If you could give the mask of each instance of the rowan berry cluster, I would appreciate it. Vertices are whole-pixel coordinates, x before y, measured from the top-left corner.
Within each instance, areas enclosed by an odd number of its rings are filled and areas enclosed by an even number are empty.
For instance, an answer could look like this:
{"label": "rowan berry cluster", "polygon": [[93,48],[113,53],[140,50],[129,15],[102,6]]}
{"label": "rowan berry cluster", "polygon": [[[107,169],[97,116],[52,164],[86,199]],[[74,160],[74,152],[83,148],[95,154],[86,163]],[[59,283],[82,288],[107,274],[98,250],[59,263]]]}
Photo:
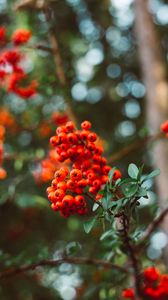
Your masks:
{"label": "rowan berry cluster", "polygon": [[[159,270],[157,268],[153,267],[148,267],[150,268],[145,269],[143,273],[143,293],[146,300],[167,300],[168,298],[168,275],[166,274],[160,274]],[[122,293],[123,298],[131,299],[135,299],[135,294],[134,289],[130,288],[125,290]]]}
{"label": "rowan berry cluster", "polygon": [[167,138],[168,138],[168,121],[165,121],[165,122],[161,124],[161,131],[165,133]]}
{"label": "rowan berry cluster", "polygon": [[1,80],[0,86],[6,88],[8,92],[14,93],[23,98],[28,98],[33,96],[36,94],[37,86],[38,85],[36,80],[33,80],[29,85],[23,86],[21,81],[27,81],[27,75],[24,70],[21,64],[25,56],[22,51],[18,47],[23,45],[29,41],[31,37],[31,31],[24,29],[19,29],[15,31],[9,39],[7,38],[6,31],[5,27],[0,27],[0,46],[2,49],[0,53],[0,82]]}
{"label": "rowan berry cluster", "polygon": [[[108,178],[108,174],[112,167],[107,164],[106,158],[102,156],[103,148],[96,145],[97,135],[91,131],[91,123],[85,120],[81,125],[81,130],[77,130],[73,122],[69,121],[64,125],[57,128],[55,136],[51,137],[50,141],[51,145],[55,148],[58,155],[58,160],[63,163],[68,161],[71,166],[69,169],[64,167],[57,171],[56,172],[51,185],[47,190],[48,198],[52,203],[51,208],[56,211],[60,211],[61,215],[68,217],[72,214],[84,215],[88,212],[86,202],[85,196],[86,190],[95,200],[99,200],[103,197],[99,192],[109,179]],[[119,170],[114,171],[113,181],[120,178],[121,174]]]}

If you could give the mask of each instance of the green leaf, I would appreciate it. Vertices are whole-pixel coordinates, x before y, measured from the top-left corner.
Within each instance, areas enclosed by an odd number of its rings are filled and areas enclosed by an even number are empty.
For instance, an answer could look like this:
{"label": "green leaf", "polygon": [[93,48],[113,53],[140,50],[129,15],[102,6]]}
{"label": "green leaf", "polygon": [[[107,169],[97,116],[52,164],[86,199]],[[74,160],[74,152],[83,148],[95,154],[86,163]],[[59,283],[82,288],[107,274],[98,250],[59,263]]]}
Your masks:
{"label": "green leaf", "polygon": [[97,217],[95,217],[91,218],[91,219],[84,222],[84,225],[83,223],[85,233],[87,233],[88,234],[92,229],[96,221]]}
{"label": "green leaf", "polygon": [[114,167],[109,171],[108,176],[110,182],[111,182],[115,171],[116,169],[116,167]]}
{"label": "green leaf", "polygon": [[139,169],[139,174],[138,172],[137,180],[139,181],[141,178],[144,166],[143,164]]}
{"label": "green leaf", "polygon": [[160,175],[160,169],[157,169],[153,171],[144,178],[143,181],[153,178],[159,175]]}
{"label": "green leaf", "polygon": [[126,197],[132,197],[136,193],[138,189],[138,185],[134,183],[129,183],[131,184],[126,184],[122,186],[122,191]]}
{"label": "green leaf", "polygon": [[137,180],[131,178],[128,178],[120,180],[119,184],[117,185],[120,186],[126,183],[130,183],[137,182]]}
{"label": "green leaf", "polygon": [[99,204],[98,203],[94,203],[93,207],[92,208],[93,213],[95,211],[99,208]]}
{"label": "green leaf", "polygon": [[107,231],[102,234],[100,238],[101,241],[107,238],[108,237],[113,235],[113,230],[111,229]]}
{"label": "green leaf", "polygon": [[147,196],[147,192],[146,188],[140,187],[139,187],[137,192],[137,196],[140,197],[146,197]]}
{"label": "green leaf", "polygon": [[101,199],[102,207],[103,205],[104,210],[108,210],[109,207],[112,200],[112,195],[110,191],[107,191],[105,196]]}
{"label": "green leaf", "polygon": [[131,178],[136,179],[137,179],[139,171],[139,170],[135,164],[131,163],[128,167],[128,173]]}

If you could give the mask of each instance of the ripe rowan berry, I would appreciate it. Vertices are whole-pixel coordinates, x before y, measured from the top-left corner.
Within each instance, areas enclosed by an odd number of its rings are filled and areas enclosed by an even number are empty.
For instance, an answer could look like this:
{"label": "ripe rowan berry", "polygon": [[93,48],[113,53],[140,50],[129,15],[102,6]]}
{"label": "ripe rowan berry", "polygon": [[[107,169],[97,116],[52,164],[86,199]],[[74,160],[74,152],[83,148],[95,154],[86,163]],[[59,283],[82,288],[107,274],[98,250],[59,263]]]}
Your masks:
{"label": "ripe rowan berry", "polygon": [[81,123],[81,128],[85,130],[89,130],[91,127],[92,126],[90,122],[89,121],[85,121]]}
{"label": "ripe rowan berry", "polygon": [[27,43],[31,37],[31,31],[24,29],[17,29],[12,35],[12,36],[11,40],[17,45],[19,45]]}
{"label": "ripe rowan berry", "polygon": [[0,169],[0,180],[2,180],[6,178],[7,174],[7,173],[1,166]]}
{"label": "ripe rowan berry", "polygon": [[79,195],[78,194],[75,198],[75,203],[80,206],[82,206],[86,205],[85,198],[83,196]]}
{"label": "ripe rowan berry", "polygon": [[73,122],[69,121],[70,122],[67,122],[65,126],[67,130],[67,131],[72,132],[75,128],[75,126]]}
{"label": "ripe rowan berry", "polygon": [[94,186],[92,187],[99,188],[101,184],[101,181],[98,179],[97,179],[95,180],[94,180],[92,185]]}
{"label": "ripe rowan berry", "polygon": [[71,133],[67,134],[67,141],[72,144],[73,144],[73,145],[77,143],[78,139],[76,135],[74,133]]}
{"label": "ripe rowan berry", "polygon": [[72,190],[76,187],[76,183],[74,181],[70,180],[68,180],[67,183],[67,188],[71,190]]}
{"label": "ripe rowan berry", "polygon": [[58,145],[59,139],[57,136],[52,136],[50,139],[50,143],[53,147],[54,146]]}
{"label": "ripe rowan berry", "polygon": [[55,194],[55,196],[57,201],[61,201],[65,195],[65,191],[62,189],[56,189]]}
{"label": "ripe rowan berry", "polygon": [[61,170],[56,171],[54,176],[56,176],[54,177],[58,180],[56,181],[63,181],[65,179],[66,175],[66,174],[63,170],[59,169]]}
{"label": "ripe rowan berry", "polygon": [[48,199],[52,202],[56,202],[57,199],[56,198],[54,190],[52,193],[51,191],[48,195]]}
{"label": "ripe rowan berry", "polygon": [[58,134],[59,142],[60,143],[66,143],[67,141],[67,134],[63,132],[62,132]]}
{"label": "ripe rowan berry", "polygon": [[82,179],[78,181],[77,186],[80,188],[85,188],[87,185],[87,181],[84,179]]}
{"label": "ripe rowan berry", "polygon": [[60,182],[58,182],[57,187],[58,189],[62,189],[62,190],[66,191],[67,187],[67,186],[66,182],[62,181]]}
{"label": "ripe rowan berry", "polygon": [[161,124],[161,131],[165,132],[163,133],[168,133],[168,121],[165,121],[165,122]]}
{"label": "ripe rowan berry", "polygon": [[73,169],[70,173],[70,177],[72,181],[80,180],[82,177],[82,172],[78,169]]}
{"label": "ripe rowan berry", "polygon": [[92,132],[92,134],[91,132],[88,136],[88,140],[91,142],[95,142],[97,138],[97,135],[96,134]]}
{"label": "ripe rowan berry", "polygon": [[111,179],[116,180],[122,177],[121,172],[120,171],[116,169],[114,172],[113,177],[113,178]]}
{"label": "ripe rowan berry", "polygon": [[72,205],[74,203],[74,199],[73,196],[69,195],[67,195],[63,198],[62,203],[64,207],[65,207],[69,206],[68,207]]}

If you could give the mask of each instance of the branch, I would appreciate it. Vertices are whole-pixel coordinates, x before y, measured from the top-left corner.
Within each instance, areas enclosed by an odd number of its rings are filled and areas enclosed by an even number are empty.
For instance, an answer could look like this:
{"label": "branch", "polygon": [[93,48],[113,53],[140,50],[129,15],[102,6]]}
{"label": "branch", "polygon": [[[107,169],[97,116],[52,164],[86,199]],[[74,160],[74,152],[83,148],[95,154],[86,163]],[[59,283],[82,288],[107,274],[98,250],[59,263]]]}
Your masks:
{"label": "branch", "polygon": [[125,247],[129,258],[132,265],[134,278],[135,292],[135,300],[139,300],[144,299],[143,295],[141,278],[140,273],[139,266],[139,262],[137,257],[136,254],[134,245],[133,245],[129,235],[129,220],[123,213],[123,217],[122,215],[121,220],[123,227],[121,231],[123,242],[123,243]]}
{"label": "branch", "polygon": [[155,219],[154,220],[147,228],[139,242],[138,247],[140,247],[141,248],[145,241],[146,242],[148,240],[151,235],[164,219],[167,216],[168,212],[168,207],[167,207],[160,213],[159,217],[158,217]]}
{"label": "branch", "polygon": [[107,268],[115,269],[122,272],[127,273],[128,273],[128,269],[125,268],[114,264],[110,262],[98,259],[93,259],[82,257],[81,258],[75,257],[66,257],[56,260],[42,260],[38,262],[33,264],[23,265],[19,267],[7,269],[3,271],[0,272],[0,279],[11,277],[26,272],[35,270],[38,267],[45,267],[43,266],[54,267],[58,266],[61,264],[66,262],[67,263],[78,265],[84,265],[101,266]]}
{"label": "branch", "polygon": [[138,149],[142,148],[142,146],[147,145],[145,144],[151,143],[157,140],[158,140],[164,136],[162,132],[160,132],[151,136],[147,136],[138,140],[135,141],[131,144],[127,146],[113,154],[108,158],[108,163],[111,163],[121,159],[131,153]]}

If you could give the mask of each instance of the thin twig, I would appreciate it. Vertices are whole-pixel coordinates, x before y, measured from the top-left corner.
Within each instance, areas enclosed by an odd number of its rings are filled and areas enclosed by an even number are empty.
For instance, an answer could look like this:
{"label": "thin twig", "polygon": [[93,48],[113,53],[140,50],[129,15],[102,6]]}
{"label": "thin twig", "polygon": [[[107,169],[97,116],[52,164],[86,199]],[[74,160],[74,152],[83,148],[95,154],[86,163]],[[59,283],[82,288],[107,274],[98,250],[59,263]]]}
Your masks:
{"label": "thin twig", "polygon": [[122,272],[127,273],[128,273],[128,269],[114,264],[108,261],[106,261],[98,259],[93,259],[82,257],[66,257],[56,260],[42,260],[36,263],[32,264],[23,265],[19,267],[7,269],[0,272],[0,279],[14,276],[25,272],[32,271],[39,267],[43,267],[46,266],[50,267],[54,267],[58,266],[63,263],[68,263],[78,265],[84,265],[101,266],[105,268],[108,268],[115,269]]}

